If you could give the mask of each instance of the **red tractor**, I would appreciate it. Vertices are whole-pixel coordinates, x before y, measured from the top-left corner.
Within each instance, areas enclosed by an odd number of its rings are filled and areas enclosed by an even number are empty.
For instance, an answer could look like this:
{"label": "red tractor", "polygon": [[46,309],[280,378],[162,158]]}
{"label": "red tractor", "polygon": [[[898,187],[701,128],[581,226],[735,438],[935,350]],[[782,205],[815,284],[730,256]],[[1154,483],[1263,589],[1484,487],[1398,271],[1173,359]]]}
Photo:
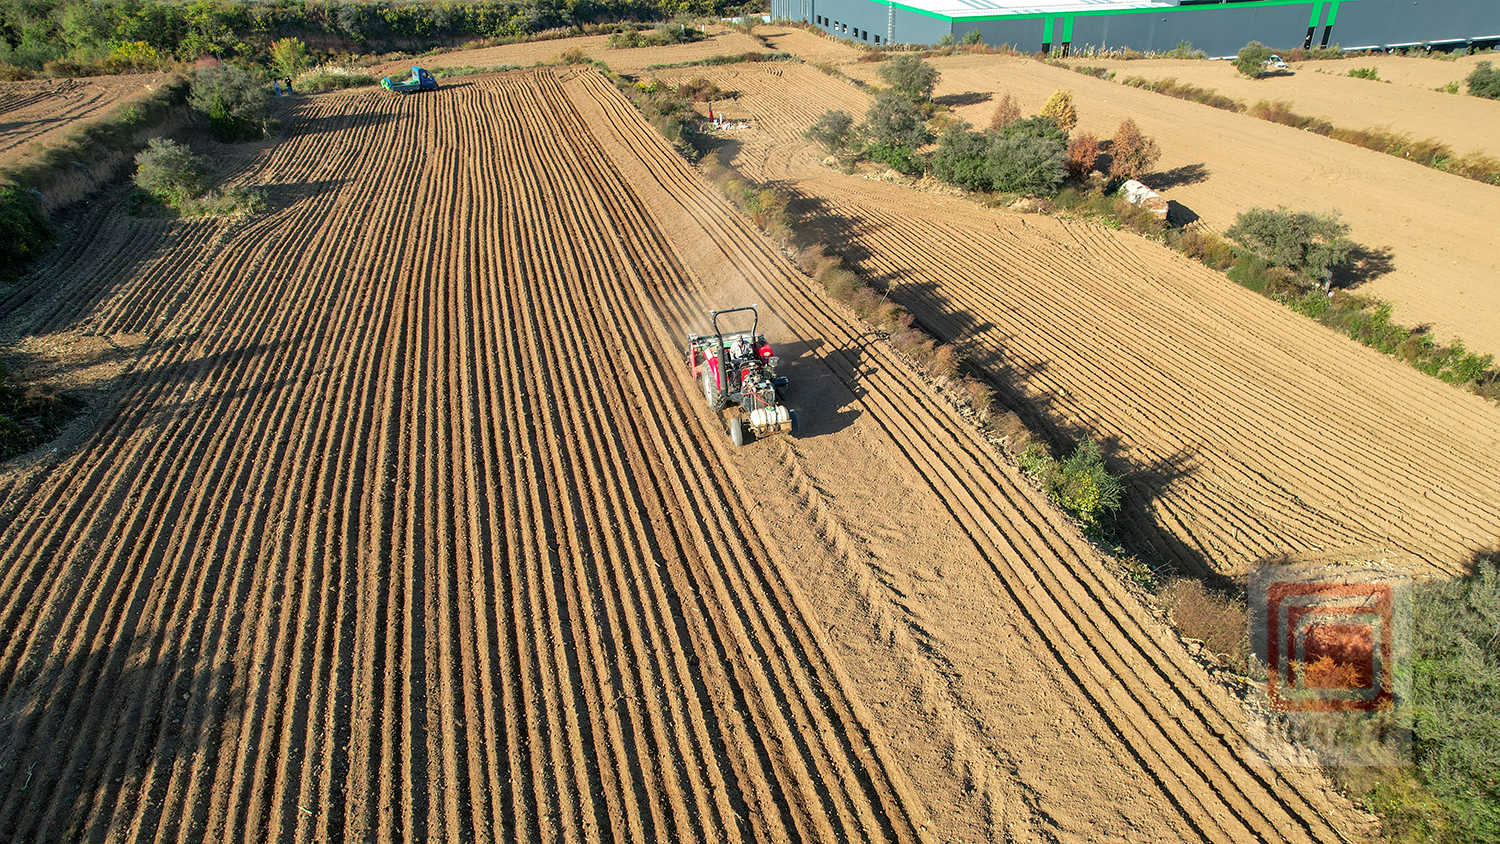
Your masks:
{"label": "red tractor", "polygon": [[[747,429],[756,436],[794,431],[797,415],[781,403],[781,391],[788,379],[774,375],[778,360],[764,337],[758,333],[758,312],[754,306],[709,311],[714,333],[706,335],[689,334],[687,339],[689,364],[692,374],[700,383],[710,410],[717,413],[728,407],[738,407],[740,411],[728,421],[728,433],[736,446],[744,445]],[[750,329],[726,333],[720,326],[719,318],[724,315],[744,312],[753,315]]]}

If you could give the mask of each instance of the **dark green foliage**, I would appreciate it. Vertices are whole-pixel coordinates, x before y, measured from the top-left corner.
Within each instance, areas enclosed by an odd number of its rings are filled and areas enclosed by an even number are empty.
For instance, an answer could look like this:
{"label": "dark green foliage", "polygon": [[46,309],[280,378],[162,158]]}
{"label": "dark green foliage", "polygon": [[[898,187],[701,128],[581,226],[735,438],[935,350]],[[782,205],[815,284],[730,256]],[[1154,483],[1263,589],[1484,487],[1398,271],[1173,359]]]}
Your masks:
{"label": "dark green foliage", "polygon": [[9,281],[21,271],[25,264],[35,257],[50,239],[51,231],[39,208],[38,196],[33,192],[14,185],[0,185],[0,281]]}
{"label": "dark green foliage", "polygon": [[950,126],[939,140],[939,148],[932,158],[932,171],[937,177],[969,190],[982,191],[993,190],[1047,196],[1054,194],[1067,176],[1066,161],[1067,137],[1051,118],[1032,117],[1016,121],[997,132],[976,132],[963,123]]}
{"label": "dark green foliage", "polygon": [[1271,265],[1286,268],[1328,289],[1332,270],[1347,263],[1355,246],[1347,236],[1348,226],[1338,220],[1336,214],[1322,215],[1283,209],[1253,209],[1241,213],[1226,235],[1240,245],[1264,258]]}
{"label": "dark green foliage", "polygon": [[1468,93],[1472,95],[1492,99],[1500,99],[1500,69],[1495,68],[1490,61],[1480,61],[1466,79]]}
{"label": "dark green foliage", "polygon": [[898,143],[883,143],[875,142],[866,147],[865,154],[873,160],[883,162],[898,172],[908,175],[917,176],[924,172],[924,164],[918,153],[911,147]]}
{"label": "dark green foliage", "polygon": [[919,57],[909,53],[902,53],[880,65],[879,74],[891,89],[903,95],[906,99],[916,102],[924,102],[930,100],[939,76],[938,71]]}
{"label": "dark green foliage", "polygon": [[930,142],[932,137],[925,124],[925,117],[915,102],[909,97],[894,89],[880,92],[871,106],[861,127],[861,131],[873,144],[885,147],[903,147],[910,150],[914,150]]}
{"label": "dark green foliage", "polygon": [[1252,41],[1240,50],[1235,61],[1235,67],[1241,74],[1253,78],[1259,78],[1265,74],[1266,70],[1265,64],[1272,54],[1269,48],[1257,41]]}
{"label": "dark green foliage", "polygon": [[192,61],[204,56],[268,62],[271,43],[292,36],[331,52],[412,52],[479,39],[491,41],[515,40],[544,31],[624,20],[660,20],[677,16],[721,16],[739,11],[743,3],[726,0],[587,0],[565,3],[554,0],[458,0],[441,3],[420,3],[401,0],[328,0],[312,4],[297,0],[199,0],[0,0],[0,22],[4,23],[0,46],[0,63],[40,72],[49,61],[67,60],[72,73],[121,72],[107,63],[115,47],[135,42],[151,51],[133,50],[121,58],[146,67],[142,59]]}
{"label": "dark green foliage", "polygon": [[1353,68],[1348,71],[1347,75],[1351,77],[1379,81],[1378,67],[1367,67]]}
{"label": "dark green foliage", "polygon": [[243,68],[236,65],[222,64],[194,71],[188,102],[193,108],[207,116],[213,133],[221,140],[230,141],[255,139],[264,135],[269,97],[265,85]]}
{"label": "dark green foliage", "polygon": [[1119,478],[1111,473],[1105,465],[1099,445],[1091,436],[1080,442],[1072,454],[1062,461],[1055,460],[1041,445],[1034,444],[1018,456],[1018,462],[1025,473],[1039,483],[1049,498],[1078,519],[1087,534],[1098,538],[1106,535],[1111,519],[1121,506],[1124,488]]}
{"label": "dark green foliage", "polygon": [[968,123],[955,123],[947,128],[938,140],[938,149],[932,157],[931,168],[933,176],[970,191],[986,191],[992,189],[993,181],[989,166],[989,151],[996,136],[988,133],[972,131]]}
{"label": "dark green foliage", "polygon": [[624,29],[611,35],[608,40],[608,46],[619,49],[669,45],[702,40],[704,33],[694,28],[679,24],[663,24],[651,29],[645,30],[633,28]]}
{"label": "dark green foliage", "polygon": [[294,79],[309,66],[311,62],[306,44],[298,38],[283,38],[272,44],[270,50],[271,69],[278,78]]}
{"label": "dark green foliage", "polygon": [[824,113],[805,133],[805,137],[823,146],[828,152],[833,153],[847,148],[854,135],[852,115],[840,110],[831,110]]}
{"label": "dark green foliage", "polygon": [[1030,117],[1015,122],[1003,129],[991,145],[988,155],[990,176],[995,190],[1046,196],[1055,193],[1067,176],[1066,160],[1067,136],[1050,118]]}
{"label": "dark green foliage", "polygon": [[1500,841],[1500,701],[1500,555],[1492,555],[1488,561],[1481,561],[1473,575],[1461,580],[1418,586],[1413,597],[1412,695],[1414,706],[1414,745],[1418,770],[1427,787],[1453,810],[1461,840]]}

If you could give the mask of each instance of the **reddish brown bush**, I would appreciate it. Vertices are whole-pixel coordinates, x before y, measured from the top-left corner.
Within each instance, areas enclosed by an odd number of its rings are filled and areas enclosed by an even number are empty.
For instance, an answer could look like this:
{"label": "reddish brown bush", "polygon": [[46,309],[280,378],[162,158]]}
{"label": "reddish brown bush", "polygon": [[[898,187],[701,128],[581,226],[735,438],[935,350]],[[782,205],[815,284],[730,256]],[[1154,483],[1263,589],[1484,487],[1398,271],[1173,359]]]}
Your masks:
{"label": "reddish brown bush", "polygon": [[1099,156],[1100,146],[1099,140],[1092,134],[1087,132],[1080,132],[1071,139],[1067,151],[1066,165],[1071,176],[1076,179],[1081,179],[1093,170]]}
{"label": "reddish brown bush", "polygon": [[1023,114],[1011,93],[1006,93],[997,104],[990,123],[990,129],[999,131],[1019,120]]}
{"label": "reddish brown bush", "polygon": [[1170,582],[1162,591],[1161,595],[1178,631],[1186,637],[1202,641],[1206,647],[1231,666],[1243,666],[1247,658],[1247,611],[1244,602],[1211,591],[1198,580],[1177,579]]}
{"label": "reddish brown bush", "polygon": [[1155,141],[1143,135],[1133,120],[1128,118],[1119,125],[1111,149],[1110,176],[1114,178],[1135,178],[1150,171],[1160,157],[1160,151]]}

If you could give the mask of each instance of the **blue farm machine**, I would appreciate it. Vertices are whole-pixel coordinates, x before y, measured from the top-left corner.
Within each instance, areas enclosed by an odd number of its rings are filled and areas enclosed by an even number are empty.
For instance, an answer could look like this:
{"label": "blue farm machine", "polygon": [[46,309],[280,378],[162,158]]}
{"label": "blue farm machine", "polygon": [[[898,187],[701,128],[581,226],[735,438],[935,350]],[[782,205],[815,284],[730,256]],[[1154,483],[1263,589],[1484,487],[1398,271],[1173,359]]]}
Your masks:
{"label": "blue farm machine", "polygon": [[434,76],[427,70],[417,66],[413,66],[409,78],[402,80],[395,80],[387,76],[381,80],[381,85],[387,90],[402,94],[408,94],[438,89],[438,84]]}
{"label": "blue farm machine", "polygon": [[[755,305],[709,311],[713,333],[703,335],[689,334],[687,338],[688,363],[693,376],[700,384],[709,409],[719,415],[725,408],[735,408],[736,412],[728,421],[727,430],[736,447],[744,444],[748,433],[756,436],[794,432],[797,415],[782,402],[782,391],[789,379],[774,374],[779,361],[765,337],[758,332],[758,312]],[[752,324],[748,330],[726,332],[719,323],[723,315],[749,312]]]}

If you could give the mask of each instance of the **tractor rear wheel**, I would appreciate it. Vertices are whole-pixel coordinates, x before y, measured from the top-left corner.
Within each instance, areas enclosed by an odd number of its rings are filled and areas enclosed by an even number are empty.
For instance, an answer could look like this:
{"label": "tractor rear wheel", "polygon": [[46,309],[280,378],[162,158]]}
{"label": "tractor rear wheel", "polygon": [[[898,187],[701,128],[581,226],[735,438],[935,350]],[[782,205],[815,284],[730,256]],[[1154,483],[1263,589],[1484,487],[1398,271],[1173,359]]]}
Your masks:
{"label": "tractor rear wheel", "polygon": [[703,390],[706,402],[711,410],[719,410],[719,405],[717,392],[714,382],[713,374],[705,362],[703,370],[702,381]]}
{"label": "tractor rear wheel", "polygon": [[731,440],[736,447],[740,447],[744,445],[745,441],[745,436],[742,418],[737,416],[729,420],[728,427],[729,435]]}

